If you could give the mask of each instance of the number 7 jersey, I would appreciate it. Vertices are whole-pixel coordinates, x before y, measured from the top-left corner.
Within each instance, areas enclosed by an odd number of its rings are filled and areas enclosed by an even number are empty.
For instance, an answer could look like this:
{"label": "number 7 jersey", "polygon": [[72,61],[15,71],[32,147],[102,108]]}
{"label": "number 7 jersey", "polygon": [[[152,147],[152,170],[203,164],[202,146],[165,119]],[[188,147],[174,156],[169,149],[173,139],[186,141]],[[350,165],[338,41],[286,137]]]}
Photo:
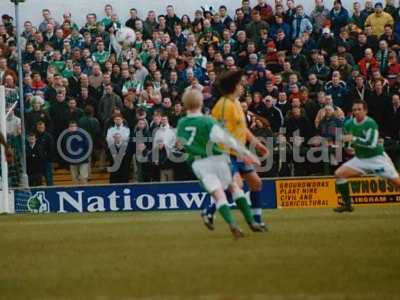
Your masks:
{"label": "number 7 jersey", "polygon": [[179,120],[177,127],[177,136],[179,140],[183,145],[187,154],[189,155],[189,160],[192,161],[196,159],[204,158],[213,155],[219,155],[223,153],[222,149],[216,144],[211,141],[210,136],[213,126],[218,125],[216,121],[210,117],[199,114],[194,114],[185,117]]}

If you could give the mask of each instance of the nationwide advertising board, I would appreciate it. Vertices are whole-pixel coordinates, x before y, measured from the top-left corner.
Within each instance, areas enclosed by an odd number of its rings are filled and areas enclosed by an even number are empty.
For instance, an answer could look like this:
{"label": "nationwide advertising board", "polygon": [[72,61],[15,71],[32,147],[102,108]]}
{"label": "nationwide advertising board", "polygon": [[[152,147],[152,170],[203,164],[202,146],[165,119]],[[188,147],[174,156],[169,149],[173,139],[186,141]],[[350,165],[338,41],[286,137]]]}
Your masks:
{"label": "nationwide advertising board", "polygon": [[[15,193],[15,212],[54,212],[58,213],[77,212],[131,211],[178,210],[197,210],[206,207],[210,202],[210,198],[207,193],[203,191],[197,182],[184,182],[180,183],[114,185],[59,188],[39,188],[31,190],[28,197],[21,197],[17,190]],[[262,196],[263,201],[262,208],[276,208],[275,185],[273,181],[265,180],[263,185]]]}
{"label": "nationwide advertising board", "polygon": [[[197,182],[184,182],[180,183],[167,183],[92,186],[37,188],[22,192],[17,190],[14,194],[15,212],[54,212],[58,213],[77,212],[135,211],[199,210],[207,206],[211,201],[209,195],[203,191]],[[293,179],[263,180],[262,201],[262,208],[309,208],[336,207],[341,201],[340,194],[336,192],[335,178],[323,178]],[[354,178],[349,182],[350,192],[353,203],[357,205],[374,204],[400,203],[400,191],[395,189],[389,181],[373,177]]]}
{"label": "nationwide advertising board", "polygon": [[[312,178],[310,179],[276,180],[277,208],[308,208],[331,207],[336,207],[341,201],[341,195],[336,191],[335,178]],[[349,181],[350,194],[354,204],[377,204],[400,203],[400,190],[396,190],[394,186],[389,181],[374,177],[363,177],[353,179]]]}

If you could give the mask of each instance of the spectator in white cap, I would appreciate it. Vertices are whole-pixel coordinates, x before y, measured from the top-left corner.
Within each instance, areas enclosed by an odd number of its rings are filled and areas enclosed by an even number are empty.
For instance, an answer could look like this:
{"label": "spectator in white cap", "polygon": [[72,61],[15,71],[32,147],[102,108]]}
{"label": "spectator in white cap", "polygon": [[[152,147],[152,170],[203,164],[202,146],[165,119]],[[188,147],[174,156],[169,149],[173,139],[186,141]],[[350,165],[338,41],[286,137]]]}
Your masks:
{"label": "spectator in white cap", "polygon": [[330,28],[326,27],[322,29],[322,35],[318,41],[317,44],[317,48],[319,48],[324,56],[328,56],[331,55],[336,52],[336,42],[334,38],[331,33]]}

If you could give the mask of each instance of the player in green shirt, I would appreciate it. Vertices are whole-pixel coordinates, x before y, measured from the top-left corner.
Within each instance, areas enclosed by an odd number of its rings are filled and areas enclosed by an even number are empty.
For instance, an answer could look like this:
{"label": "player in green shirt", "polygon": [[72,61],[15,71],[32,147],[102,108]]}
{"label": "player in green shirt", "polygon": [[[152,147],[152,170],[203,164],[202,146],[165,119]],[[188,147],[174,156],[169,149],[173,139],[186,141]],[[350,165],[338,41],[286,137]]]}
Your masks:
{"label": "player in green shirt", "polygon": [[237,151],[243,161],[248,164],[259,163],[258,159],[247,149],[243,146],[224,130],[215,120],[210,117],[204,116],[201,112],[203,104],[203,95],[198,91],[194,90],[190,90],[183,95],[183,102],[187,112],[187,116],[183,118],[178,122],[177,131],[177,137],[184,147],[193,171],[196,176],[200,181],[203,187],[214,199],[219,212],[223,218],[228,224],[232,233],[235,238],[243,237],[243,233],[237,224],[230,210],[224,190],[229,188],[238,207],[241,211],[250,227],[254,231],[262,231],[261,227],[255,222],[243,190],[233,180],[229,157],[217,144],[223,144],[229,148]]}
{"label": "player in green shirt", "polygon": [[353,103],[353,118],[347,121],[344,126],[344,132],[343,141],[350,144],[356,155],[336,170],[335,174],[337,178],[336,184],[338,189],[342,196],[343,205],[335,209],[335,212],[349,212],[353,211],[351,200],[349,193],[349,186],[347,180],[348,178],[360,176],[366,174],[373,174],[389,180],[400,189],[400,177],[391,160],[385,152],[383,146],[379,141],[379,133],[377,123],[371,118],[367,116],[368,110],[367,105],[363,100],[358,100]]}

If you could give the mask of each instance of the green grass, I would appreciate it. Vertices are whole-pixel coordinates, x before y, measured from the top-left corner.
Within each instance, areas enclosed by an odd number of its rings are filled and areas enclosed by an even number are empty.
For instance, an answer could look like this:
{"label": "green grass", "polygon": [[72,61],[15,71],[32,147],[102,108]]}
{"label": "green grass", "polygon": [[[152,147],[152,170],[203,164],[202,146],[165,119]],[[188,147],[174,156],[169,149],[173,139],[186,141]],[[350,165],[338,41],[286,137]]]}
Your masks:
{"label": "green grass", "polygon": [[264,234],[250,234],[244,239],[235,242],[219,217],[216,231],[210,232],[204,228],[197,213],[130,213],[0,216],[0,299],[227,299],[335,299],[400,299],[400,206],[371,206],[358,208],[352,215],[336,215],[329,209],[297,209],[266,211],[271,232]]}

